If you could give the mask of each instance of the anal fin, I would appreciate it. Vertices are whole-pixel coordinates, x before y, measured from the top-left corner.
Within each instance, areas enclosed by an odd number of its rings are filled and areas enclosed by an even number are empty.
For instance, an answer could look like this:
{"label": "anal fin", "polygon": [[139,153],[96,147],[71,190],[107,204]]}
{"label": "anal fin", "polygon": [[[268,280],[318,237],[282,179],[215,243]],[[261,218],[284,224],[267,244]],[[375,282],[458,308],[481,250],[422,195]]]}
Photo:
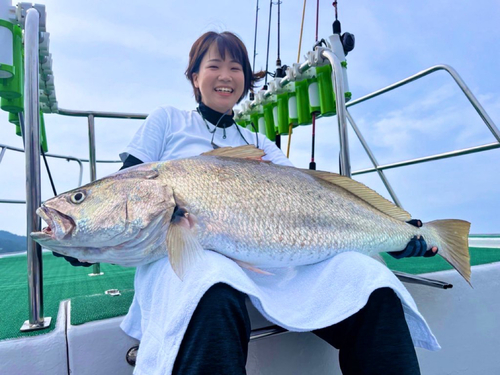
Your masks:
{"label": "anal fin", "polygon": [[370,256],[374,259],[380,263],[386,266],[387,266],[387,264],[385,260],[383,258],[380,253],[377,253],[377,254]]}
{"label": "anal fin", "polygon": [[237,260],[230,258],[234,261],[241,267],[260,274],[267,275],[274,275],[274,274],[260,269],[254,266],[249,263],[243,261]]}

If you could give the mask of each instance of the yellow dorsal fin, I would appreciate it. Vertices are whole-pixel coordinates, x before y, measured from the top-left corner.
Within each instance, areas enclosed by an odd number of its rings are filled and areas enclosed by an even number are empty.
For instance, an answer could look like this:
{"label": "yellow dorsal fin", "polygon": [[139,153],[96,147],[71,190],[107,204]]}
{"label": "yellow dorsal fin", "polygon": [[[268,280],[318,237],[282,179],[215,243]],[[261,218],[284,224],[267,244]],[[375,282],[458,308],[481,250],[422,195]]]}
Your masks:
{"label": "yellow dorsal fin", "polygon": [[238,158],[247,159],[259,159],[265,155],[264,151],[258,148],[253,145],[243,145],[245,146],[231,147],[222,147],[200,154],[206,156],[218,156]]}
{"label": "yellow dorsal fin", "polygon": [[363,184],[352,179],[341,175],[329,172],[300,169],[305,173],[343,188],[374,207],[380,211],[394,218],[403,221],[411,220],[411,215],[404,210],[380,195],[375,191],[369,188]]}

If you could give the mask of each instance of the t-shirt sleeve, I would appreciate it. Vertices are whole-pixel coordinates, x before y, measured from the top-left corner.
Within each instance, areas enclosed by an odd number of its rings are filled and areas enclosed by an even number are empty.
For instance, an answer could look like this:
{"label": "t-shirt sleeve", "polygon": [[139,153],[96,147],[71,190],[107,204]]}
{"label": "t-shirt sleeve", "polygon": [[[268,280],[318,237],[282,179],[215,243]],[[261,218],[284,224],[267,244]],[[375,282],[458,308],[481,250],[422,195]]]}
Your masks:
{"label": "t-shirt sleeve", "polygon": [[171,124],[168,109],[163,107],[161,107],[154,110],[145,120],[123,153],[120,153],[120,157],[122,161],[125,161],[128,155],[132,155],[145,163],[149,162],[160,161],[166,142],[166,135],[169,134]]}
{"label": "t-shirt sleeve", "polygon": [[285,156],[281,149],[276,146],[274,142],[271,142],[267,137],[259,135],[259,139],[263,145],[260,148],[267,154],[263,158],[263,160],[268,160],[275,164],[287,166],[293,166],[289,159]]}

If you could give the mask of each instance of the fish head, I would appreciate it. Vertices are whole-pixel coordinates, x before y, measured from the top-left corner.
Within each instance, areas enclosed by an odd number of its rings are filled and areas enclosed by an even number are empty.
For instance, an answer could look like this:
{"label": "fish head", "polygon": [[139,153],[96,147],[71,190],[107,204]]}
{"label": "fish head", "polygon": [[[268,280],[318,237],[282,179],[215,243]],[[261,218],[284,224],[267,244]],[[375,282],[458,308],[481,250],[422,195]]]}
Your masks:
{"label": "fish head", "polygon": [[175,207],[175,203],[172,189],[162,182],[157,171],[136,168],[130,172],[123,171],[59,195],[43,203],[35,212],[48,224],[42,231],[31,233],[32,238],[42,246],[62,254],[90,262],[107,262],[126,265],[137,261],[126,258],[129,251],[135,259],[141,256],[137,249],[146,248],[167,230]]}

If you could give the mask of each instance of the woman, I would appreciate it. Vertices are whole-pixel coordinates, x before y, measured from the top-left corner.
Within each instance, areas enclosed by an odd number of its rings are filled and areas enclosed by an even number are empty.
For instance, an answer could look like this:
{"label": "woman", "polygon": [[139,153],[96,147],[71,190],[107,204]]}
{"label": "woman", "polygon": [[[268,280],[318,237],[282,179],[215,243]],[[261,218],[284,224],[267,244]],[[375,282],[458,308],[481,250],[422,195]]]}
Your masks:
{"label": "woman", "polygon": [[[435,351],[439,346],[417,309],[409,293],[387,268],[370,258],[358,253],[344,253],[318,264],[296,268],[294,277],[290,277],[290,270],[273,270],[274,275],[261,275],[241,268],[231,260],[214,252],[207,252],[207,262],[198,265],[180,282],[166,258],[137,268],[134,301],[121,327],[125,332],[141,341],[136,370],[136,374],[244,374],[250,331],[250,324],[245,304],[247,294],[259,311],[272,322],[293,331],[312,331],[340,350],[340,364],[344,374],[419,374],[413,343]],[[252,73],[246,48],[234,34],[209,32],[200,37],[192,46],[186,75],[192,84],[198,107],[192,111],[183,111],[170,107],[160,107],[148,117],[123,154],[124,168],[140,163],[195,156],[218,147],[252,144],[264,150],[265,160],[284,165],[292,165],[279,149],[262,135],[239,127],[233,121],[233,106],[242,100],[261,75]],[[415,239],[397,256],[433,254],[425,251],[425,241]]]}

